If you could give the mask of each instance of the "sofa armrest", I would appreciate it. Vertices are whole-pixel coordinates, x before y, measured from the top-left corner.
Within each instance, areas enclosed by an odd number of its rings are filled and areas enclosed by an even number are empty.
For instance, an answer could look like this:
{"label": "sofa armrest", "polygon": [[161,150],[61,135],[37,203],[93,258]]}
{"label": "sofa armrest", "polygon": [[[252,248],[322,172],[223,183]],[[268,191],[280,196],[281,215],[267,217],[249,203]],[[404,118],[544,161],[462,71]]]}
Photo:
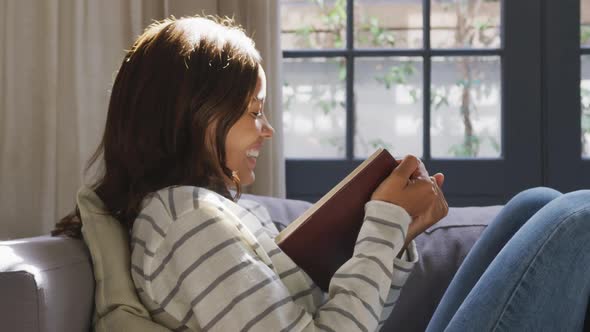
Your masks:
{"label": "sofa armrest", "polygon": [[91,263],[86,247],[82,241],[60,237],[41,236],[8,241],[0,241],[0,300],[0,319],[4,331],[47,331],[58,332],[88,331],[91,325],[94,290],[94,282]]}

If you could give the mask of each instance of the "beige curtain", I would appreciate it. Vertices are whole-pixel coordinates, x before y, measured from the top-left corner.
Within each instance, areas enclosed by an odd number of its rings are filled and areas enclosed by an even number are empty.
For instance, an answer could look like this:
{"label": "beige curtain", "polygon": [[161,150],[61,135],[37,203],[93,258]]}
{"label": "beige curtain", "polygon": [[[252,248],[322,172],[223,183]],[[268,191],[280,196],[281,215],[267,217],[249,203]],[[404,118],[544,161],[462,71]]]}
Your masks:
{"label": "beige curtain", "polygon": [[262,53],[269,78],[268,103],[269,114],[277,132],[276,138],[259,161],[257,183],[250,191],[258,194],[284,196],[284,169],[280,138],[280,97],[278,27],[275,1],[217,1],[163,0],[153,1],[131,0],[0,0],[0,240],[47,234],[53,228],[54,222],[73,208],[76,190],[83,181],[82,172],[86,162],[96,147],[102,134],[112,82],[125,51],[150,21],[172,15],[179,17],[199,13],[232,15],[231,10],[251,34],[254,29],[256,43]]}

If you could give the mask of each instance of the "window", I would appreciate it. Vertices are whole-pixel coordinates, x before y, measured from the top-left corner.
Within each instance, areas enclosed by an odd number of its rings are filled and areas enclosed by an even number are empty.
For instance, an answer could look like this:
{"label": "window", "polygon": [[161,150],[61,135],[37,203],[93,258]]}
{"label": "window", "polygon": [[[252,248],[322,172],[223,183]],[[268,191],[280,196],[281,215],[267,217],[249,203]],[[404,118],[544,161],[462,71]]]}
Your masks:
{"label": "window", "polygon": [[[465,0],[281,0],[281,10],[284,83],[283,87],[285,150],[287,161],[287,197],[316,201],[378,147],[388,148],[394,156],[402,157],[410,153],[419,156],[431,172],[442,171],[446,174],[445,191],[450,205],[498,204],[522,189],[542,184],[541,103],[541,44],[539,27],[532,22],[541,22],[541,6],[537,1]],[[521,19],[524,14],[529,18],[528,23]]]}

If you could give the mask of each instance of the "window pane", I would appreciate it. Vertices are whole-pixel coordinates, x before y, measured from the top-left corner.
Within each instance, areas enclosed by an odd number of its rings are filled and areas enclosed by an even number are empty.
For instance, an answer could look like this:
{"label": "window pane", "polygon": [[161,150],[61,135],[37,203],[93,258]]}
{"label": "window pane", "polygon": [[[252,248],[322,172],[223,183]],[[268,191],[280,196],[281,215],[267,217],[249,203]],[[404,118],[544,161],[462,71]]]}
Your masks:
{"label": "window pane", "polygon": [[354,84],[356,105],[356,124],[354,142],[355,157],[366,158],[379,147],[387,148],[395,156],[403,156],[407,154],[422,155],[423,112],[422,91],[422,58],[394,57],[390,58],[360,58],[355,61],[355,80]]}
{"label": "window pane", "polygon": [[346,63],[344,58],[283,59],[284,82],[283,87],[283,117],[285,156],[289,158],[343,158],[345,154],[345,132],[346,124],[345,95]]}
{"label": "window pane", "polygon": [[423,44],[423,25],[422,0],[407,0],[403,1],[395,0],[384,0],[380,1],[368,0],[359,0],[355,1],[354,14],[354,21],[355,47],[364,48],[422,48]]}
{"label": "window pane", "polygon": [[582,148],[582,156],[587,158],[590,157],[590,55],[583,55],[581,58],[581,108],[582,112],[581,116]]}
{"label": "window pane", "polygon": [[590,46],[590,0],[581,0],[580,16],[581,22],[580,41],[582,46]]}
{"label": "window pane", "polygon": [[335,48],[344,48],[346,40],[345,34],[346,30],[346,0],[280,0],[281,10],[281,41],[283,49],[312,49]]}
{"label": "window pane", "polygon": [[501,46],[500,35],[501,9],[500,0],[432,0],[431,13],[431,48],[497,48]]}
{"label": "window pane", "polygon": [[500,59],[497,55],[487,57],[432,57],[431,113],[431,148],[433,157],[454,158],[499,157],[501,153],[501,94]]}

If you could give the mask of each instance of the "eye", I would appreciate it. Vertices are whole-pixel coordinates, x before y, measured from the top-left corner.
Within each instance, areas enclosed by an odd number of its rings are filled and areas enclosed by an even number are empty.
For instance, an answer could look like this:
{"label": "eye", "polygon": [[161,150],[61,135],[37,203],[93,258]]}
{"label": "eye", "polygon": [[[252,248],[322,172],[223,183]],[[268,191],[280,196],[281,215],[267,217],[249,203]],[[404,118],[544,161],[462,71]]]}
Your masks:
{"label": "eye", "polygon": [[251,115],[255,118],[261,118],[263,116],[263,112],[261,111],[257,111],[259,112],[252,112]]}

